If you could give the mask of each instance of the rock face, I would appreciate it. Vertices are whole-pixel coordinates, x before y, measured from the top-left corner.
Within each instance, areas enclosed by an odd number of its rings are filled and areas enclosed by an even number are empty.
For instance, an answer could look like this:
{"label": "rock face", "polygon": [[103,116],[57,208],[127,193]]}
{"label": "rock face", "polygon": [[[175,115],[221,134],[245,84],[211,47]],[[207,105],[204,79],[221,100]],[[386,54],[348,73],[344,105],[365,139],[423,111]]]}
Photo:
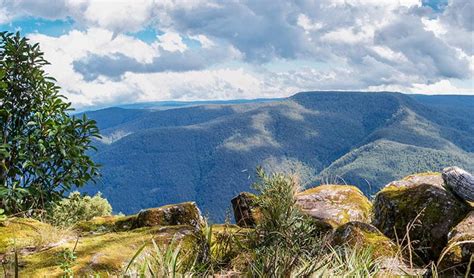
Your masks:
{"label": "rock face", "polygon": [[409,176],[402,180],[393,182],[389,184],[378,193],[374,202],[374,215],[373,224],[381,231],[390,238],[394,240],[405,241],[400,244],[407,244],[407,229],[411,244],[417,256],[424,262],[437,259],[448,240],[448,234],[454,226],[460,222],[467,214],[470,210],[470,206],[443,188],[443,181],[441,175],[437,173],[426,173]]}
{"label": "rock face", "polygon": [[130,216],[110,216],[94,217],[93,219],[86,221],[82,221],[76,224],[73,229],[81,233],[89,233],[96,234],[101,233],[114,232],[127,231],[133,229],[136,225],[137,215],[132,215]]}
{"label": "rock face", "polygon": [[[77,259],[72,266],[75,276],[80,277],[122,277],[125,266],[129,263],[131,259],[140,247],[147,242],[146,250],[153,252],[152,238],[159,246],[164,246],[172,241],[178,241],[180,242],[184,252],[191,252],[192,246],[196,244],[198,238],[196,235],[197,231],[192,227],[179,225],[177,226],[158,226],[139,229],[123,232],[114,232],[99,234],[87,234],[80,237],[75,251]],[[21,259],[20,277],[65,277],[63,272],[60,267],[60,260],[62,252],[66,249],[72,250],[75,245],[77,236],[67,240],[63,240],[60,245],[42,251],[24,255]]]}
{"label": "rock face", "polygon": [[458,167],[448,167],[443,170],[442,175],[446,187],[453,191],[456,195],[465,200],[469,202],[474,202],[474,176],[469,173]]}
{"label": "rock face", "polygon": [[331,239],[331,244],[334,246],[346,244],[350,246],[373,247],[374,249],[374,255],[377,257],[392,257],[396,255],[396,247],[394,243],[374,226],[370,224],[356,221],[351,221],[337,228],[334,232]]}
{"label": "rock face", "polygon": [[142,227],[158,226],[179,225],[186,225],[194,227],[198,229],[203,226],[204,222],[203,218],[199,209],[194,202],[186,202],[184,203],[169,205],[157,208],[153,208],[145,210],[140,211],[136,218],[135,228]]}
{"label": "rock face", "polygon": [[418,276],[424,273],[422,270],[409,268],[400,258],[397,253],[397,246],[387,237],[371,224],[356,221],[352,221],[341,226],[334,231],[331,237],[331,245],[336,246],[347,245],[352,247],[365,248],[371,248],[372,252],[372,257],[378,261],[380,265],[380,271],[376,277],[404,277],[408,275],[413,276]]}
{"label": "rock face", "polygon": [[[453,228],[448,237],[448,244],[442,253],[442,256],[439,260],[439,267],[441,270],[446,269],[456,272],[452,274],[459,275],[465,274],[469,262],[474,254],[474,211],[471,211],[466,218]],[[473,275],[474,273],[474,269],[471,269]],[[451,267],[456,266],[454,269]]]}
{"label": "rock face", "polygon": [[296,195],[297,203],[301,208],[303,212],[311,216],[316,220],[329,225],[335,228],[351,221],[370,222],[371,210],[371,203],[357,187],[345,185],[321,185],[299,193]]}
{"label": "rock face", "polygon": [[234,217],[236,222],[238,226],[247,228],[254,227],[258,222],[260,215],[259,210],[255,203],[256,196],[254,194],[246,192],[241,192],[238,196],[234,197],[231,201],[233,207]]}
{"label": "rock face", "polygon": [[77,258],[71,266],[73,273],[79,277],[122,277],[124,269],[142,245],[145,253],[154,251],[152,240],[161,248],[172,242],[179,243],[182,249],[182,263],[193,263],[196,250],[195,246],[202,246],[203,235],[199,227],[205,223],[195,203],[181,203],[142,211],[138,215],[97,217],[91,220],[78,223],[72,230],[59,230],[46,223],[26,218],[8,218],[0,227],[0,259],[4,272],[8,273],[7,277],[13,277],[13,251],[15,247],[19,254],[19,277],[63,277],[64,273],[60,266],[63,253],[66,249],[74,250]]}

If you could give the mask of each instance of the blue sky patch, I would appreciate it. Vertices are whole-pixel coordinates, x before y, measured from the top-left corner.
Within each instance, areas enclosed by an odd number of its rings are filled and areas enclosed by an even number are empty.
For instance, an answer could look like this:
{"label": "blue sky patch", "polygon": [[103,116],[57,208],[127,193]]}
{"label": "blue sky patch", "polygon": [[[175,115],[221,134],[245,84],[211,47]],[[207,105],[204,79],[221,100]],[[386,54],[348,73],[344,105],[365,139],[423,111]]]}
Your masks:
{"label": "blue sky patch", "polygon": [[431,7],[434,11],[440,12],[444,11],[444,10],[448,4],[448,0],[422,0],[422,5],[425,6]]}
{"label": "blue sky patch", "polygon": [[151,27],[148,27],[140,31],[133,33],[129,33],[127,34],[143,41],[144,42],[149,44],[155,41],[156,41],[157,37],[158,36],[163,34],[163,32],[155,30],[155,29]]}
{"label": "blue sky patch", "polygon": [[13,32],[20,31],[24,35],[32,33],[39,33],[54,37],[58,37],[69,32],[73,28],[74,22],[71,18],[67,18],[62,20],[50,20],[42,18],[30,17],[23,17],[13,20],[12,22],[4,24],[0,24],[0,30]]}

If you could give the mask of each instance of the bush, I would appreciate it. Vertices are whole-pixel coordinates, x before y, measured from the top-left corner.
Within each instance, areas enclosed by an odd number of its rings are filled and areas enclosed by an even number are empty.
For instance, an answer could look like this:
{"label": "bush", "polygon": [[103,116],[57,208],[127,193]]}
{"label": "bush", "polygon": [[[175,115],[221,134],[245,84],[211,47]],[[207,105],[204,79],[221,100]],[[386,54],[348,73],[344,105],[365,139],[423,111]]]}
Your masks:
{"label": "bush", "polygon": [[321,248],[321,239],[318,235],[319,230],[311,218],[303,214],[297,206],[295,196],[299,188],[297,178],[278,173],[268,177],[263,170],[259,169],[257,171],[260,181],[254,184],[254,188],[260,193],[255,199],[262,214],[262,219],[258,224],[255,229],[256,238],[254,254],[254,259],[249,270],[252,276],[262,277],[267,275],[271,277],[289,277],[294,270],[299,267],[304,260],[312,258],[320,252]]}
{"label": "bush", "polygon": [[71,226],[80,221],[90,220],[94,217],[101,216],[111,216],[112,208],[107,199],[103,198],[100,192],[93,196],[82,196],[78,191],[70,193],[69,198],[65,198],[51,208],[48,214],[47,219],[50,223],[56,226],[67,227]]}

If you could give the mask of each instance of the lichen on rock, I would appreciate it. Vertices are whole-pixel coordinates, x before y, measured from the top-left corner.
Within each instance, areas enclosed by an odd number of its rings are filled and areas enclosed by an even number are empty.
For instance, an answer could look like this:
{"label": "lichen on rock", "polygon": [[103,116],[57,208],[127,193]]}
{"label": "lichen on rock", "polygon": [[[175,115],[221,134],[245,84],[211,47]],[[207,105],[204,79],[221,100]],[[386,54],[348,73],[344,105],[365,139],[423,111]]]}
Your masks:
{"label": "lichen on rock", "polygon": [[335,228],[351,221],[370,222],[372,204],[357,187],[346,185],[321,185],[301,192],[296,195],[296,201],[303,212],[316,220],[330,225]]}
{"label": "lichen on rock", "polygon": [[82,221],[73,226],[73,229],[81,233],[102,233],[113,232],[126,231],[135,228],[137,215],[123,216],[113,216],[109,216],[95,217],[93,219],[86,221]]}
{"label": "lichen on rock", "polygon": [[[124,269],[141,246],[146,245],[146,248],[152,248],[152,239],[159,245],[169,244],[172,241],[180,242],[184,253],[192,253],[192,246],[195,246],[198,238],[194,227],[179,225],[181,226],[166,226],[146,227],[124,232],[113,232],[101,234],[89,234],[79,238],[75,252],[77,259],[72,266],[72,269],[78,277],[94,277],[97,275],[101,277],[119,276],[123,274]],[[63,273],[60,267],[61,259],[60,254],[66,249],[72,250],[77,241],[75,237],[58,246],[38,252],[21,256],[20,261],[22,266],[20,269],[20,277],[62,277]]]}
{"label": "lichen on rock", "polygon": [[450,192],[443,188],[443,181],[440,173],[424,173],[409,176],[399,181],[392,182],[383,188],[377,195],[374,202],[374,211],[373,224],[381,231],[391,239],[400,241],[404,239],[409,239],[406,236],[408,231],[410,242],[405,244],[411,244],[418,258],[425,263],[437,259],[448,240],[448,234],[452,228],[464,218],[470,209],[469,205],[456,197]]}
{"label": "lichen on rock", "polygon": [[370,224],[356,221],[351,221],[337,228],[331,236],[331,245],[336,246],[347,244],[352,247],[373,248],[375,257],[394,257],[396,254],[396,245],[387,237],[383,234],[374,226]]}
{"label": "lichen on rock", "polygon": [[204,220],[199,209],[194,202],[184,202],[186,203],[174,204],[165,206],[157,208],[152,208],[140,211],[136,218],[135,227],[165,226],[172,225],[188,225],[196,228],[197,229],[201,228],[204,224]]}

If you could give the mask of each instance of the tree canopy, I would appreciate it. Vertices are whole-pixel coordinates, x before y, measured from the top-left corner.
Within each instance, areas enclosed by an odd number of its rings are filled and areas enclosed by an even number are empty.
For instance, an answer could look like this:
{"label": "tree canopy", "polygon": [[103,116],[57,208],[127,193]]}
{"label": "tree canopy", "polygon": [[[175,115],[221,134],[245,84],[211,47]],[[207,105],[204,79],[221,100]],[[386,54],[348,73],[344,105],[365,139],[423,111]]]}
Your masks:
{"label": "tree canopy", "polygon": [[38,44],[32,44],[18,33],[1,32],[0,38],[0,207],[8,213],[31,212],[35,210],[47,208],[51,203],[59,200],[67,192],[76,187],[80,187],[92,180],[98,175],[98,165],[93,162],[88,153],[93,149],[92,138],[100,136],[95,121],[87,119],[85,115],[79,116],[71,115],[73,109],[64,96],[60,94],[60,87],[56,85],[56,80],[48,75],[43,68],[49,63],[45,60]]}

